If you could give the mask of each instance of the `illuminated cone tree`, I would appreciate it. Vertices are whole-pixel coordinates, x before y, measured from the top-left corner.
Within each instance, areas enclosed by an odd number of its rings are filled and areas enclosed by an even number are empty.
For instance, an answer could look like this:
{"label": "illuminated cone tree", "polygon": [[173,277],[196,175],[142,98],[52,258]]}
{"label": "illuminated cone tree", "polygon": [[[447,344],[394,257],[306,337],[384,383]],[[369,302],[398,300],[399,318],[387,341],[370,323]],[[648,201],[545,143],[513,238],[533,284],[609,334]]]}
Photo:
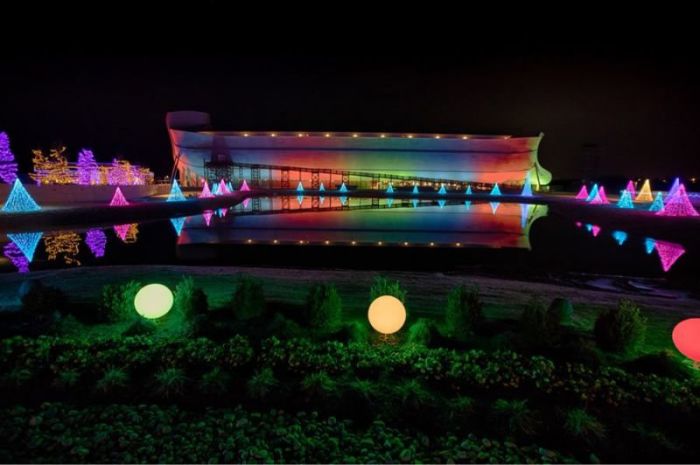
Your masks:
{"label": "illuminated cone tree", "polygon": [[683,184],[680,185],[675,194],[671,198],[666,200],[666,204],[663,210],[656,213],[657,215],[666,216],[699,216],[698,212],[695,209],[690,201]]}
{"label": "illuminated cone tree", "polygon": [[10,148],[10,143],[8,135],[4,132],[0,132],[0,181],[9,184],[14,183],[17,178],[17,173],[18,167],[13,153]]}
{"label": "illuminated cone tree", "polygon": [[651,202],[654,200],[651,191],[649,178],[644,181],[644,182],[642,187],[637,195],[635,199],[636,202]]}

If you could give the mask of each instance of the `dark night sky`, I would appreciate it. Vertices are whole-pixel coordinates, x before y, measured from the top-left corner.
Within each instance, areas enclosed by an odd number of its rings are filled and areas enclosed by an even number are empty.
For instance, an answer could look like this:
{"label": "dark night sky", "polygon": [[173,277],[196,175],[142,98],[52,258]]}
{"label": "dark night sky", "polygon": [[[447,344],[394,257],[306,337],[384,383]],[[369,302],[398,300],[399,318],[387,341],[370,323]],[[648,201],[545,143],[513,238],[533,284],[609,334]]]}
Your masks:
{"label": "dark night sky", "polygon": [[129,42],[126,47],[50,46],[13,49],[0,64],[0,129],[9,133],[14,151],[25,169],[29,168],[30,148],[63,141],[73,158],[81,147],[93,148],[99,161],[108,161],[116,154],[149,165],[161,176],[172,166],[163,118],[167,110],[192,109],[210,112],[216,129],[504,133],[529,134],[546,133],[540,149],[540,162],[558,178],[581,177],[584,144],[597,144],[600,155],[599,175],[645,176],[700,175],[697,144],[700,119],[700,74],[692,44],[681,37],[653,38],[603,37],[551,42],[543,34],[531,42],[513,34],[498,41],[465,45],[452,41],[450,47],[433,44],[412,50],[395,50],[396,41],[367,53],[343,49],[282,52],[236,53],[243,48],[219,41],[216,47],[171,44],[167,48],[154,39],[145,47]]}

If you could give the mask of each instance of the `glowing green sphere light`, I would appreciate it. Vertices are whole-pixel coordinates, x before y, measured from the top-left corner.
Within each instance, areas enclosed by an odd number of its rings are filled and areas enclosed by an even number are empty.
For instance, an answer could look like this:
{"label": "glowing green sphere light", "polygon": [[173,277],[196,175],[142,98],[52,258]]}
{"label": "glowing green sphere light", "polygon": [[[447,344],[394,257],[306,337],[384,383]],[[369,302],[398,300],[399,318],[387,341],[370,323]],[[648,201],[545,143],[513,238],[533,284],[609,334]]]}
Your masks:
{"label": "glowing green sphere light", "polygon": [[135,308],[138,314],[147,319],[157,319],[167,314],[172,308],[174,300],[173,294],[169,288],[161,284],[148,284],[140,289],[135,296],[134,303]]}

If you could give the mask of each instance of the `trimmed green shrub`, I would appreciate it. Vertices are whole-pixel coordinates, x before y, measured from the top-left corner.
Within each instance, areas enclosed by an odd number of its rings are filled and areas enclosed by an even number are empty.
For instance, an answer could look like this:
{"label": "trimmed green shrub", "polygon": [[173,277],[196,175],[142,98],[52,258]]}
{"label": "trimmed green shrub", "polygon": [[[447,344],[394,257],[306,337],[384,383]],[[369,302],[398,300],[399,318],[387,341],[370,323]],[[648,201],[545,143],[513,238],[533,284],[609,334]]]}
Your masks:
{"label": "trimmed green shrub", "polygon": [[222,395],[227,392],[231,381],[231,375],[224,371],[218,367],[215,368],[203,374],[200,384],[201,391],[206,394],[217,395]]}
{"label": "trimmed green shrub", "polygon": [[238,319],[245,320],[261,316],[264,312],[265,308],[265,298],[262,284],[259,280],[247,275],[239,275],[235,284],[235,289],[232,300],[232,307],[234,314]]}
{"label": "trimmed green shrub", "polygon": [[308,374],[301,379],[301,391],[305,393],[309,399],[327,399],[337,395],[336,382],[325,372],[319,371]]}
{"label": "trimmed green shrub", "polygon": [[313,327],[324,330],[332,330],[336,328],[340,325],[342,316],[342,305],[341,300],[334,285],[322,283],[313,285],[308,294],[306,307],[308,324]]}
{"label": "trimmed green shrub", "polygon": [[566,412],[564,422],[564,428],[568,435],[576,439],[581,440],[587,443],[591,443],[603,439],[606,433],[604,425],[599,420],[582,409],[578,408],[574,408]]}
{"label": "trimmed green shrub", "polygon": [[55,287],[43,285],[40,281],[35,281],[21,297],[21,307],[22,311],[33,315],[51,315],[55,312],[65,312],[67,305],[67,299],[65,293],[61,290]]}
{"label": "trimmed green shrub", "polygon": [[188,276],[183,278],[176,286],[174,294],[174,303],[173,310],[184,316],[194,316],[208,313],[208,303],[207,296],[201,288],[195,288],[194,279]]}
{"label": "trimmed green shrub", "polygon": [[55,379],[53,384],[60,390],[67,391],[77,386],[80,379],[80,373],[75,370],[66,370],[59,373]]}
{"label": "trimmed green shrub", "polygon": [[660,376],[678,379],[686,379],[692,376],[692,372],[690,368],[680,360],[674,353],[669,350],[665,350],[657,353],[646,354],[624,364],[626,370],[640,373],[655,374]]}
{"label": "trimmed green shrub", "polygon": [[143,285],[135,280],[120,284],[108,284],[102,287],[102,294],[101,303],[98,309],[101,315],[101,319],[106,322],[117,322],[130,319],[137,315],[134,306],[134,298]]}
{"label": "trimmed green shrub", "polygon": [[122,333],[122,336],[128,337],[131,336],[144,336],[152,334],[156,331],[157,327],[157,323],[152,320],[148,320],[143,318],[138,318],[131,323]]}
{"label": "trimmed green shrub", "polygon": [[556,319],[561,324],[570,324],[572,320],[574,309],[572,304],[570,300],[565,298],[558,297],[553,299],[548,309],[548,314],[552,315],[551,319]]}
{"label": "trimmed green shrub", "polygon": [[184,370],[180,368],[167,368],[160,371],[155,374],[155,382],[157,391],[166,398],[174,397],[183,394],[187,381]]}
{"label": "trimmed green shrub", "polygon": [[476,331],[478,327],[483,321],[483,307],[480,297],[478,287],[474,286],[468,287],[463,285],[453,289],[448,295],[445,318],[445,323],[448,336],[460,339],[464,339],[470,334]]}
{"label": "trimmed green shrub", "polygon": [[523,336],[528,344],[536,346],[546,345],[549,341],[547,340],[548,336],[548,330],[546,322],[547,318],[547,310],[541,299],[533,296],[526,306],[521,316],[521,327]]}
{"label": "trimmed green shrub", "polygon": [[420,318],[408,328],[406,342],[410,344],[415,344],[424,346],[428,346],[431,340],[433,331],[432,322],[425,318]]}
{"label": "trimmed green shrub", "polygon": [[406,304],[406,296],[407,292],[401,286],[399,281],[391,281],[387,278],[381,275],[375,277],[370,290],[370,302],[383,295],[390,295],[395,297],[403,303]]}
{"label": "trimmed green shrub", "polygon": [[509,434],[517,436],[530,436],[535,434],[539,425],[539,421],[534,412],[527,406],[527,400],[515,400],[497,399],[492,406],[492,412],[499,430],[508,432]]}
{"label": "trimmed green shrub", "polygon": [[604,350],[624,353],[632,350],[643,341],[646,330],[646,319],[642,316],[639,308],[632,302],[628,300],[621,300],[617,309],[609,309],[601,313],[596,320],[594,328],[595,339],[599,347]]}
{"label": "trimmed green shrub", "polygon": [[30,369],[18,367],[4,373],[0,377],[0,385],[6,387],[20,389],[31,383],[35,376],[35,373]]}
{"label": "trimmed green shrub", "polygon": [[261,400],[266,400],[278,385],[278,381],[276,378],[272,369],[268,367],[266,367],[254,374],[247,382],[247,391],[249,396],[254,399]]}
{"label": "trimmed green shrub", "polygon": [[129,373],[122,369],[113,367],[106,370],[101,378],[96,382],[96,389],[100,392],[104,394],[110,395],[127,388],[130,380]]}
{"label": "trimmed green shrub", "polygon": [[354,320],[345,324],[342,331],[343,339],[348,342],[364,344],[368,342],[370,333],[369,326],[366,320]]}

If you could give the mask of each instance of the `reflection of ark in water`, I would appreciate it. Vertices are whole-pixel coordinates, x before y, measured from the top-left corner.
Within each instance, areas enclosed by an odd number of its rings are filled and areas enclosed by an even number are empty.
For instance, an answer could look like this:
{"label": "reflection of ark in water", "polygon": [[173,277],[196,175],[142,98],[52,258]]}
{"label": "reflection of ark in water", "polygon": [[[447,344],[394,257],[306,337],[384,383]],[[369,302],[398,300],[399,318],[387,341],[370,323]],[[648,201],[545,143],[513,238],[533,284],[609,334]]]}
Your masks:
{"label": "reflection of ark in water", "polygon": [[522,185],[529,173],[532,184],[549,184],[552,174],[538,164],[538,148],[543,134],[532,137],[464,135],[354,133],[268,132],[210,131],[210,117],[207,113],[181,111],[167,114],[166,121],[172,146],[173,157],[182,186],[201,186],[201,178],[218,182],[220,178],[235,181],[235,187],[245,178],[253,186],[293,188],[300,182],[308,188],[317,188],[322,181],[327,188],[335,188],[344,182],[349,186],[380,188],[386,189],[387,183],[420,183],[424,185],[435,182],[462,184],[471,183],[494,183]]}
{"label": "reflection of ark in water", "polygon": [[264,203],[261,213],[249,213],[239,205],[234,213],[222,218],[212,218],[209,227],[204,216],[193,217],[188,220],[178,240],[178,246],[198,244],[224,245],[245,244],[292,244],[349,246],[354,245],[430,247],[435,246],[502,248],[530,248],[529,232],[534,220],[547,215],[548,207],[544,205],[501,203],[495,206],[487,202],[447,205],[441,208],[429,202],[414,206],[394,202],[392,209],[387,207],[388,199],[382,199],[380,204],[372,204],[370,199],[348,199],[343,207],[339,198],[326,198],[323,208],[311,208],[312,199],[307,197],[300,206],[295,198],[286,201],[279,197],[259,199]]}

